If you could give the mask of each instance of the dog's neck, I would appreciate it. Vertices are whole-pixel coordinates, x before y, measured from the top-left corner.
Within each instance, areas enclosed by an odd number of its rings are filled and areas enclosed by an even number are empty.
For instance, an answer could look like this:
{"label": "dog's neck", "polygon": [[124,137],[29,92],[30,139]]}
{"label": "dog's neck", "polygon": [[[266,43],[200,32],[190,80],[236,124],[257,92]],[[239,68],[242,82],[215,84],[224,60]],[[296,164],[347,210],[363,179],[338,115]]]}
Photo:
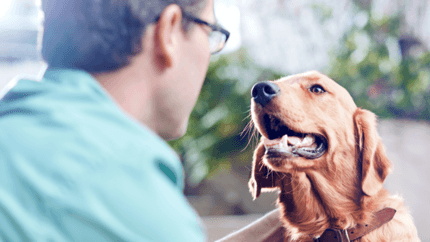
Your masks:
{"label": "dog's neck", "polygon": [[[287,175],[283,183],[283,188],[279,198],[280,205],[286,219],[285,226],[289,228],[291,240],[304,241],[313,241],[313,238],[320,236],[327,228],[331,228],[344,229],[353,227],[360,223],[365,222],[371,218],[371,213],[364,213],[370,209],[361,209],[364,205],[377,208],[377,205],[374,199],[370,201],[363,198],[362,192],[358,185],[356,176],[348,177],[344,177],[340,174],[334,177],[325,176],[321,170],[316,171],[298,172]],[[353,173],[344,172],[344,174],[355,174]],[[332,184],[338,184],[335,188]],[[357,189],[351,190],[352,187]]]}

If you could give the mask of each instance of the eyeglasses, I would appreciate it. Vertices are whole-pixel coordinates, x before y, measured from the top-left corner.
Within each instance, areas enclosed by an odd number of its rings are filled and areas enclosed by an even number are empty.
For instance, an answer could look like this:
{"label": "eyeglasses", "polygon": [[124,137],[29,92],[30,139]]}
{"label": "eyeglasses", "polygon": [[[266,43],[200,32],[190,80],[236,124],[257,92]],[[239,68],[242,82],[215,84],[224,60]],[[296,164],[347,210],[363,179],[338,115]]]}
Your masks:
{"label": "eyeglasses", "polygon": [[205,21],[193,16],[183,12],[183,17],[188,20],[192,21],[198,24],[202,24],[207,26],[211,28],[212,31],[209,34],[210,53],[213,54],[220,52],[224,47],[230,35],[229,31],[228,31],[217,25],[211,24]]}

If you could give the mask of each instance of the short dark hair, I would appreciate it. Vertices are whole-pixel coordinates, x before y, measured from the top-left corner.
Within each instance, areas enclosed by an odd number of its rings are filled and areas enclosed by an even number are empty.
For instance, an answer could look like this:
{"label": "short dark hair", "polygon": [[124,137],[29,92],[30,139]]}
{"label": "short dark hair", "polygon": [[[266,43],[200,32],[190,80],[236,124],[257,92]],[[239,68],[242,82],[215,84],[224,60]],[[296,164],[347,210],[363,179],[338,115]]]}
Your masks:
{"label": "short dark hair", "polygon": [[[114,71],[129,64],[131,57],[143,51],[141,40],[147,25],[155,22],[164,9],[171,4],[177,4],[184,11],[198,16],[206,5],[206,0],[42,0],[42,5],[45,16],[42,50],[42,56],[51,68],[64,68],[81,69],[91,73]],[[191,23],[184,19],[183,26],[186,31],[191,27]]]}

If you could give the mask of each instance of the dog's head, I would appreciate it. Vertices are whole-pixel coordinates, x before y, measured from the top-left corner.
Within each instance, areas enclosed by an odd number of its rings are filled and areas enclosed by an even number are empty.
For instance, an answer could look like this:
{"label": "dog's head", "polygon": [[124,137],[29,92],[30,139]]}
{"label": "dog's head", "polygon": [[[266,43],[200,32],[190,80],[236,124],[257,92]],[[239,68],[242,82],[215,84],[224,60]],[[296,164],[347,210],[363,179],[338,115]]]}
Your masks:
{"label": "dog's head", "polygon": [[[334,179],[341,177],[345,183],[356,187],[350,189],[359,189],[363,195],[374,196],[381,188],[383,182],[390,171],[391,165],[385,154],[382,144],[376,130],[376,116],[370,112],[357,107],[352,98],[346,90],[328,77],[317,72],[308,72],[303,74],[286,77],[275,81],[257,83],[253,88],[251,106],[252,120],[262,136],[259,144],[254,153],[252,174],[249,185],[254,198],[258,197],[261,191],[273,190],[280,187],[282,183],[281,179],[287,174],[292,174],[296,172],[312,173],[324,176],[327,183],[336,183],[342,182]],[[343,185],[330,184],[335,188]]]}

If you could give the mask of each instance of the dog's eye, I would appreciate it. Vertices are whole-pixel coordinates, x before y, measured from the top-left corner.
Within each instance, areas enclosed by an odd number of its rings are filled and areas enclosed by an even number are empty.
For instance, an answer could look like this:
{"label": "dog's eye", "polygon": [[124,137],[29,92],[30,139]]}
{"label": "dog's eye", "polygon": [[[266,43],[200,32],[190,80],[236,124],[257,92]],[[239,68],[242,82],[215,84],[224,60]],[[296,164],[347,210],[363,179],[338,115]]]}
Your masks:
{"label": "dog's eye", "polygon": [[313,93],[318,94],[320,94],[326,92],[322,86],[318,85],[314,85],[312,86],[311,86],[309,90]]}

